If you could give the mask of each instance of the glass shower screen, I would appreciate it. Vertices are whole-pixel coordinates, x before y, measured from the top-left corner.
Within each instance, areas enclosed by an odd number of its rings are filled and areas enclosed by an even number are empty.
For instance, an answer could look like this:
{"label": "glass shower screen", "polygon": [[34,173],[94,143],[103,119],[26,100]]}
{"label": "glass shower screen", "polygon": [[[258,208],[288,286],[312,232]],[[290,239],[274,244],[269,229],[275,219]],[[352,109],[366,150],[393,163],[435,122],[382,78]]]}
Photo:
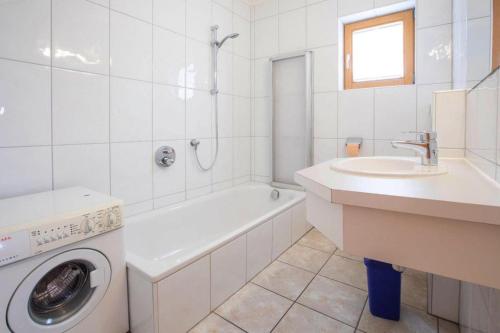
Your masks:
{"label": "glass shower screen", "polygon": [[294,172],[312,165],[312,99],[311,52],[303,52],[287,56],[272,58],[273,100],[273,184],[278,186],[297,185],[294,181]]}

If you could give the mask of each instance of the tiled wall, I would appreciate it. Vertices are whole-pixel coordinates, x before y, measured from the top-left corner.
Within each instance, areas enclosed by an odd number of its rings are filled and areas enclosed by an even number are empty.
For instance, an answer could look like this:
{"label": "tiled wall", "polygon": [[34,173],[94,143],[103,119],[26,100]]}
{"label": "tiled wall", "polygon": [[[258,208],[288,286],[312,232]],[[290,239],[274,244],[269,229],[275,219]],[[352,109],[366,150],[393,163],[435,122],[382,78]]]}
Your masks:
{"label": "tiled wall", "polygon": [[[491,61],[491,0],[453,0],[454,61],[453,71],[454,75],[453,85],[457,88],[471,87],[487,76],[490,71]],[[467,94],[465,134],[466,152],[466,158],[479,168],[488,176],[500,183],[500,119],[499,114],[500,96],[499,91],[500,75],[498,71],[482,82],[476,89]],[[500,331],[500,291],[498,290],[468,283],[461,281],[460,302],[460,321],[462,333],[495,333]]]}
{"label": "tiled wall", "polygon": [[[251,78],[250,7],[241,0],[92,0],[17,0],[1,2],[0,7],[0,135],[0,198],[80,184],[124,199],[129,213],[150,209],[250,180],[251,169]],[[218,162],[212,172],[202,172],[197,168],[189,142],[194,136],[201,139],[200,154],[203,162],[208,163],[214,148],[213,108],[210,94],[210,27],[213,23],[220,25],[220,36],[236,30],[241,37],[226,44],[220,53],[220,113],[221,145]],[[173,146],[177,153],[177,163],[169,169],[158,168],[153,161],[153,151],[164,143]]]}
{"label": "tiled wall", "polygon": [[470,88],[476,84],[490,72],[491,56],[491,11],[492,5],[491,0],[453,0],[453,86],[457,89]]}
{"label": "tiled wall", "polygon": [[256,180],[268,180],[271,173],[270,131],[269,122],[271,115],[271,90],[269,56],[310,48],[314,54],[314,147],[315,163],[343,155],[345,139],[352,136],[364,137],[361,155],[399,155],[412,154],[407,151],[392,149],[390,140],[408,138],[401,132],[427,129],[431,128],[432,91],[452,88],[452,0],[416,0],[416,84],[405,86],[349,90],[344,91],[339,87],[338,70],[338,18],[402,2],[397,0],[365,0],[361,1],[339,0],[308,1],[304,0],[266,0],[254,8],[252,27],[254,31],[253,49],[254,99],[254,174]]}
{"label": "tiled wall", "polygon": [[[466,128],[466,157],[488,176],[500,183],[500,113],[499,109],[500,101],[500,74],[498,70],[467,95]],[[460,321],[462,333],[493,333],[500,332],[500,290],[462,282],[461,287]]]}

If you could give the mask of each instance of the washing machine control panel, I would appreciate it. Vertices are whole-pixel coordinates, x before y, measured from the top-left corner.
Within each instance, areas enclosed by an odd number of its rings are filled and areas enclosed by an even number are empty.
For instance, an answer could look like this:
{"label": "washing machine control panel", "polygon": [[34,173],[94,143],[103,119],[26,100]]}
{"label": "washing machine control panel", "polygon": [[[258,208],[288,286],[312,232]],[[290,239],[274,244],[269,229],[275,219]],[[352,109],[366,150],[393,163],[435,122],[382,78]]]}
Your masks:
{"label": "washing machine control panel", "polygon": [[90,213],[85,214],[81,216],[65,219],[55,223],[45,224],[32,228],[29,232],[30,241],[32,253],[34,255],[41,253],[69,244],[107,232],[115,229],[121,227],[122,223],[122,215],[120,206],[116,206]]}

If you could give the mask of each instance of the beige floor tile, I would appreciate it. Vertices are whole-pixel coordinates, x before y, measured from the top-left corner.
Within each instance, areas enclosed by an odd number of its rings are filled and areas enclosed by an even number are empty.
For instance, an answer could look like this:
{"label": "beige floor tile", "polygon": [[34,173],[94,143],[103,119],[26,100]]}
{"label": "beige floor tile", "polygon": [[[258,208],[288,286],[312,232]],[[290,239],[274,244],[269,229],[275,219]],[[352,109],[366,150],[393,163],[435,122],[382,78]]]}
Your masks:
{"label": "beige floor tile", "polygon": [[364,311],[358,328],[367,333],[437,333],[437,319],[429,315],[424,312],[402,304],[401,311],[401,317],[399,321],[386,320],[372,315],[369,310],[369,306],[367,305]]}
{"label": "beige floor tile", "polygon": [[295,244],[278,258],[278,260],[309,271],[315,273],[317,273],[328,259],[330,255],[324,252],[314,249],[296,244]]}
{"label": "beige floor tile", "polygon": [[353,286],[367,291],[367,280],[366,269],[364,264],[353,260],[333,255],[319,273],[321,275]]}
{"label": "beige floor tile", "polygon": [[295,303],[280,322],[273,332],[274,333],[303,333],[308,332],[313,333],[353,333],[355,329],[338,321],[337,321],[305,307],[299,304]]}
{"label": "beige floor tile", "polygon": [[439,319],[438,318],[439,333],[460,333],[460,330],[457,324],[445,320]]}
{"label": "beige floor tile", "polygon": [[318,275],[299,298],[298,302],[322,313],[355,327],[362,311],[367,298],[367,293],[363,291]]}
{"label": "beige floor tile", "polygon": [[313,273],[295,267],[279,261],[275,261],[253,279],[253,282],[263,287],[295,301],[308,284],[314,277]]}
{"label": "beige floor tile", "polygon": [[363,262],[363,258],[358,256],[355,256],[343,251],[344,250],[338,249],[335,251],[335,255],[339,256],[353,260],[361,262]]}
{"label": "beige floor tile", "polygon": [[188,332],[190,333],[244,333],[244,332],[232,324],[217,315],[212,313],[198,324],[193,329]]}
{"label": "beige floor tile", "polygon": [[402,302],[427,312],[427,274],[419,272],[420,273],[414,273],[417,271],[411,271],[409,272],[405,272],[402,276]]}
{"label": "beige floor tile", "polygon": [[304,246],[306,246],[332,254],[336,249],[335,244],[325,237],[321,232],[314,228],[301,238],[298,243]]}
{"label": "beige floor tile", "polygon": [[228,320],[248,332],[269,332],[277,323],[290,307],[292,303],[291,301],[265,289],[253,284],[248,284],[218,308],[214,311],[222,317]]}

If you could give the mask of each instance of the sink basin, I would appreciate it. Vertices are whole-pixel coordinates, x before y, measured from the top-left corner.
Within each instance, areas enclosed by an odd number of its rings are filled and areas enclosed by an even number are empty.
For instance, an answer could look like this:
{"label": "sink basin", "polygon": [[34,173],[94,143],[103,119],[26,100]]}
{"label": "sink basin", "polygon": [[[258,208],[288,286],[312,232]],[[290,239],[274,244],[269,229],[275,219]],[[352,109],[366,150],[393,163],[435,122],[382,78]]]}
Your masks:
{"label": "sink basin", "polygon": [[352,158],[336,160],[331,166],[332,169],[337,171],[364,175],[379,176],[393,176],[402,177],[429,176],[446,174],[447,170],[445,166],[441,165],[435,166],[425,166],[421,165],[420,159],[414,158],[390,157],[359,157],[357,158]]}

